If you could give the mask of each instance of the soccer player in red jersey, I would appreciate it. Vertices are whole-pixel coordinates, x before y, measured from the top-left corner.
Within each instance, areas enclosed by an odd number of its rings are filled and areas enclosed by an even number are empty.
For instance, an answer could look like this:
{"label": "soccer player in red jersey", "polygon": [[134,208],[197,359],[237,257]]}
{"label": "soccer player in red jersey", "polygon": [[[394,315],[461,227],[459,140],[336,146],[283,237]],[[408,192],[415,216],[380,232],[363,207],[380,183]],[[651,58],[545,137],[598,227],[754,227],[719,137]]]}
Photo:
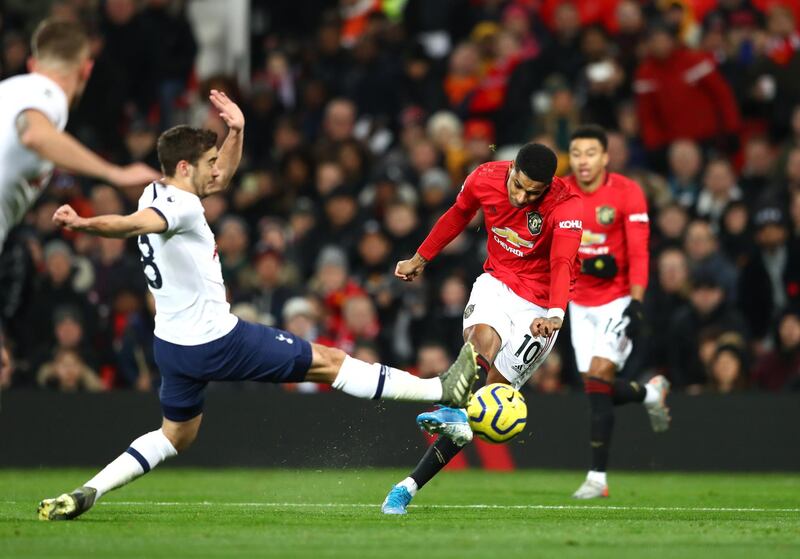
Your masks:
{"label": "soccer player in red jersey", "polygon": [[[562,325],[571,288],[577,274],[577,251],[580,243],[583,211],[580,194],[572,187],[554,176],[557,162],[555,153],[544,145],[529,143],[522,147],[513,161],[486,162],[468,176],[454,204],[437,222],[414,256],[397,264],[395,276],[409,282],[421,273],[427,264],[464,229],[479,209],[483,209],[488,251],[483,274],[476,279],[463,317],[464,339],[472,343],[477,353],[478,366],[486,373],[488,383],[504,383],[520,388],[547,356]],[[451,460],[472,437],[465,411],[451,408],[444,408],[418,417],[419,424],[430,432],[442,434],[428,450],[414,471],[391,490],[382,507],[385,514],[405,514],[407,505],[416,492]]]}
{"label": "soccer player in red jersey", "polygon": [[564,179],[580,193],[583,199],[583,232],[579,252],[581,267],[570,306],[570,331],[578,368],[582,374],[591,409],[590,439],[591,449],[591,468],[585,481],[572,497],[584,499],[608,496],[606,470],[614,421],[613,406],[634,402],[643,402],[648,412],[655,432],[667,430],[669,423],[669,411],[664,402],[669,389],[669,382],[662,376],[657,376],[644,386],[628,380],[616,379],[616,372],[621,369],[632,351],[632,342],[642,327],[643,317],[642,303],[648,280],[649,256],[648,252],[649,222],[646,200],[639,186],[625,176],[605,171],[608,161],[606,132],[600,127],[588,124],[575,130],[571,137],[569,157],[572,175]]}

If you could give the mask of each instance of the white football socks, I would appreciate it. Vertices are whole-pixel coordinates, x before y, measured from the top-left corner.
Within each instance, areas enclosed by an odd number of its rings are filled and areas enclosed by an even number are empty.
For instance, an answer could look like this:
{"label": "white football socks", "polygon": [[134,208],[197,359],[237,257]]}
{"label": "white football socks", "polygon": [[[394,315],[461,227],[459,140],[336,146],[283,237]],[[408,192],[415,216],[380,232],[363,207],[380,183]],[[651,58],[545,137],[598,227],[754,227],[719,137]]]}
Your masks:
{"label": "white football socks", "polygon": [[96,489],[98,499],[107,492],[122,486],[148,472],[162,462],[169,458],[177,455],[177,451],[160,429],[146,434],[133,441],[127,450],[103,469],[84,485]]}
{"label": "white football socks", "polygon": [[607,485],[607,481],[606,472],[589,471],[587,475],[587,481],[594,481],[602,484],[603,485]]}
{"label": "white football socks", "polygon": [[415,496],[418,490],[418,486],[415,480],[410,477],[408,477],[398,483],[397,486],[404,487],[408,490],[409,494],[413,497]]}
{"label": "white football socks", "polygon": [[660,401],[661,394],[659,390],[654,386],[649,383],[645,383],[646,394],[642,404],[649,407],[658,404]]}
{"label": "white football socks", "polygon": [[422,379],[404,371],[380,364],[370,364],[347,355],[332,386],[336,389],[360,398],[384,399],[429,402],[439,402],[442,397],[442,386],[440,378]]}

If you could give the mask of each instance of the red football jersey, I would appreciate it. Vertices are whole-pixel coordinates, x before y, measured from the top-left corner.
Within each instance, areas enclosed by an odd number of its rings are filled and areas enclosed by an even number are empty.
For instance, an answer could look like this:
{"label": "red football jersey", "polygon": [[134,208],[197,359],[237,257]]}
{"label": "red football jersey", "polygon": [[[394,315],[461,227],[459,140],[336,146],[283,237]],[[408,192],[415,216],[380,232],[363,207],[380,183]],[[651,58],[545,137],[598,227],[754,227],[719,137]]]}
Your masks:
{"label": "red football jersey", "polygon": [[564,179],[583,197],[584,211],[582,218],[583,232],[579,255],[581,259],[610,254],[615,258],[618,270],[613,278],[600,278],[584,273],[579,274],[573,297],[576,303],[587,306],[598,306],[630,294],[631,285],[647,286],[649,267],[649,223],[647,203],[644,194],[636,182],[619,174],[608,173],[604,182],[596,191],[589,193],[582,192],[573,175]]}
{"label": "red football jersey", "polygon": [[[454,204],[439,220],[418,250],[419,254],[428,260],[432,259],[465,228],[478,209],[482,208],[488,237],[487,242],[488,256],[484,264],[484,270],[505,284],[521,297],[544,308],[564,310],[568,301],[570,289],[577,275],[577,252],[581,235],[582,204],[580,194],[559,178],[554,178],[550,188],[533,204],[518,209],[511,205],[506,184],[511,162],[501,161],[482,164],[468,176]],[[556,310],[552,315],[563,316]]]}

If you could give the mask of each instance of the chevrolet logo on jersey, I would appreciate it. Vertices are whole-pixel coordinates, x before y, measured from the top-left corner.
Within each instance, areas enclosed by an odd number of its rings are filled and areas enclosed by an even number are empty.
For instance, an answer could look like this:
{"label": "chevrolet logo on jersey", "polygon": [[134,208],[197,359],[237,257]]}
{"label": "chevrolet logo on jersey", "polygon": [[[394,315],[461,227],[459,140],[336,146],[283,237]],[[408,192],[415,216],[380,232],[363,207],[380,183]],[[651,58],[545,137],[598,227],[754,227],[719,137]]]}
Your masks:
{"label": "chevrolet logo on jersey", "polygon": [[528,241],[520,237],[520,235],[513,230],[507,227],[502,229],[496,227],[492,227],[492,230],[496,235],[505,239],[512,245],[518,247],[531,248],[535,245],[532,241]]}
{"label": "chevrolet logo on jersey", "polygon": [[614,207],[610,206],[600,206],[596,208],[596,219],[599,224],[608,226],[614,222],[615,216],[616,211]]}
{"label": "chevrolet logo on jersey", "polygon": [[589,230],[584,229],[582,233],[581,242],[581,246],[588,246],[600,244],[604,244],[607,239],[607,235],[604,233],[595,233]]}

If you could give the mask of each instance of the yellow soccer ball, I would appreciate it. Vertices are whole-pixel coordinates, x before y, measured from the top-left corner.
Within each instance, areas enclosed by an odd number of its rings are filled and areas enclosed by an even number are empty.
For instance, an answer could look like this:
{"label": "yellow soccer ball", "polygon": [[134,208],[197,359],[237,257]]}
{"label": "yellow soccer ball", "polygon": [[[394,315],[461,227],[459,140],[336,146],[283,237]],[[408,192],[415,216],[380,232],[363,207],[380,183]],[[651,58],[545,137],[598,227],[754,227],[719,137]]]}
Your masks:
{"label": "yellow soccer ball", "polygon": [[498,383],[483,386],[471,398],[467,407],[469,423],[474,433],[488,442],[497,443],[507,442],[524,430],[527,419],[527,406],[524,398],[521,393],[509,385]]}

